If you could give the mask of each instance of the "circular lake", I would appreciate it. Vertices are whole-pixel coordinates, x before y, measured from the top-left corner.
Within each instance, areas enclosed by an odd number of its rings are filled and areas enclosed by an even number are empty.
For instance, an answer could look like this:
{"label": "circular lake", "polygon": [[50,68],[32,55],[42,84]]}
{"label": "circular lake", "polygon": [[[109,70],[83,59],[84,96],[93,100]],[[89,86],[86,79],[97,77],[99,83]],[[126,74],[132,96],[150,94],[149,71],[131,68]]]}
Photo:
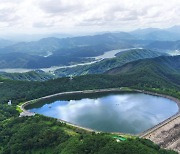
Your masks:
{"label": "circular lake", "polygon": [[120,132],[124,133],[137,134],[142,132],[154,126],[170,117],[178,112],[178,105],[173,101],[169,99],[157,96],[149,95],[141,93],[131,93],[108,92],[104,93],[97,93],[79,94],[75,94],[60,96],[40,101],[38,103],[27,106],[27,110],[47,116],[56,118],[64,120],[73,124],[92,129],[100,131],[109,132]]}

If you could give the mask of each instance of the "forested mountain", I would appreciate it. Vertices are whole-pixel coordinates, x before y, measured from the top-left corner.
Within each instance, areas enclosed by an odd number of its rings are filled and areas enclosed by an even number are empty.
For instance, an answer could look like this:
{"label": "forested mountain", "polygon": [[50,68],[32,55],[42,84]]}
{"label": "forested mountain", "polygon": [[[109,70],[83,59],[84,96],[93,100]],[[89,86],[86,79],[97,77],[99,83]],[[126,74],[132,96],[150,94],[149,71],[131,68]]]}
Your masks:
{"label": "forested mountain", "polygon": [[[60,153],[58,152],[67,153],[100,153],[104,154],[124,152],[125,153],[132,153],[143,154],[145,150],[149,154],[153,153],[174,154],[176,152],[161,149],[160,147],[147,140],[131,137],[126,140],[128,141],[118,142],[113,138],[111,134],[102,133],[98,134],[86,132],[80,129],[75,128],[59,122],[55,119],[49,118],[43,116],[37,115],[33,117],[25,117],[19,118],[16,108],[18,103],[44,96],[60,92],[82,90],[109,88],[129,87],[134,88],[156,92],[169,95],[180,98],[180,79],[179,75],[180,71],[180,56],[174,57],[160,57],[148,59],[143,59],[128,63],[118,68],[112,69],[105,74],[77,76],[71,80],[68,78],[60,78],[43,82],[13,81],[0,78],[0,121],[2,124],[0,130],[0,153],[4,154],[9,153]],[[12,100],[12,106],[6,105],[8,100]]]}
{"label": "forested mountain", "polygon": [[[75,63],[86,62],[93,60],[92,58],[86,58],[89,57],[99,55],[104,53],[104,52],[117,47],[108,45],[103,46],[85,47],[81,47],[63,50],[66,54],[62,54],[56,53],[47,57],[44,57],[35,55],[31,55],[23,53],[14,53],[0,54],[0,68],[31,68],[35,69],[40,68],[45,68],[53,66],[67,65]],[[124,58],[120,59],[121,58],[116,58],[118,59],[104,61],[99,64],[93,66],[92,68],[94,67],[98,67],[100,65],[106,67],[105,71],[109,69],[119,65]],[[144,58],[148,58],[157,56],[162,55],[159,53],[151,52],[147,50],[147,52],[143,51],[139,55],[141,59]],[[126,57],[126,56],[133,55],[133,53],[131,54],[131,52],[127,52],[127,55],[125,52],[123,56]],[[135,52],[134,55],[135,60],[138,59],[138,52],[136,56]],[[126,58],[127,61],[131,59],[131,56],[130,58]],[[100,71],[96,71],[100,73],[104,71],[104,70]],[[93,69],[92,71],[89,71],[93,73]],[[107,66],[104,65],[108,64],[107,65]],[[79,73],[82,74],[84,73]]]}
{"label": "forested mountain", "polygon": [[[42,81],[60,77],[64,76],[68,76],[73,75],[73,76],[89,74],[98,74],[103,73],[106,71],[115,67],[122,66],[122,65],[131,61],[138,60],[138,59],[151,58],[163,55],[165,54],[149,50],[143,49],[132,49],[130,50],[124,51],[117,54],[115,58],[107,59],[104,60],[90,65],[78,66],[70,68],[65,68],[56,70],[53,75],[49,73],[46,73],[42,71],[38,71],[25,73],[0,73],[0,76],[6,78],[14,80],[18,80],[35,81]],[[19,67],[20,66],[35,66],[40,66],[41,62],[42,61],[36,61],[33,59],[32,59],[30,64],[23,61],[25,63],[20,63]],[[7,61],[8,65],[12,65],[11,67],[17,66],[18,63],[15,62],[13,58],[15,54],[12,54],[12,59],[8,59]],[[53,64],[55,61],[52,60]],[[59,59],[57,56],[57,60]],[[63,61],[65,59],[64,57]],[[43,63],[46,64],[48,63]],[[2,66],[3,68],[3,63]],[[46,65],[41,65],[44,66]]]}
{"label": "forested mountain", "polygon": [[[174,33],[175,29],[178,29],[178,26],[167,29],[159,29],[155,28],[143,29],[139,29],[132,32],[119,32],[99,34],[97,35],[81,36],[69,38],[56,38],[54,37],[44,38],[38,41],[24,42],[13,44],[11,42],[4,40],[0,40],[0,68],[45,68],[53,66],[58,66],[74,64],[75,63],[86,62],[93,59],[88,59],[89,57],[93,57],[101,55],[106,52],[112,50],[119,49],[132,48],[136,47],[137,48],[141,47],[149,49],[155,49],[164,52],[167,50],[179,50],[180,48],[179,42],[180,38],[180,33]],[[76,74],[84,74],[83,72]]]}
{"label": "forested mountain", "polygon": [[25,42],[16,44],[0,49],[0,68],[42,68],[54,66],[64,65],[68,65],[74,63],[78,63],[86,61],[89,61],[88,57],[93,57],[98,56],[102,54],[107,51],[116,49],[127,48],[132,48],[133,46],[122,40],[127,40],[131,38],[130,34],[122,33],[108,33],[104,34],[92,36],[88,36],[69,38],[64,39],[52,38],[46,38],[39,41],[31,42]]}
{"label": "forested mountain", "polygon": [[89,36],[83,36],[68,38],[56,38],[54,37],[44,38],[38,41],[26,42],[22,42],[15,44],[11,45],[11,43],[6,41],[6,42],[2,43],[4,44],[3,46],[0,40],[0,53],[8,53],[17,52],[36,55],[46,55],[49,53],[53,53],[55,52],[61,54],[67,53],[63,50],[66,50],[79,47],[83,47],[100,46],[104,45],[115,46],[110,49],[116,48],[117,50],[116,46],[123,48],[124,47],[140,46],[147,45],[147,44],[152,42],[153,41],[173,41],[180,40],[180,33],[176,33],[172,30],[168,30],[164,29],[165,30],[154,28],[151,28],[147,29],[139,29],[129,33],[125,32],[107,33]]}
{"label": "forested mountain", "polygon": [[[7,113],[11,112],[9,120],[0,121],[3,122],[3,126],[0,131],[0,139],[4,139],[0,143],[0,153],[4,154],[15,153],[33,153],[54,154],[58,153],[67,154],[84,154],[95,153],[102,154],[119,153],[119,152],[123,153],[144,154],[144,150],[148,154],[177,154],[173,151],[163,149],[156,145],[152,142],[150,140],[130,137],[125,141],[121,142],[117,142],[113,137],[116,135],[114,135],[103,133],[99,133],[99,134],[87,132],[83,130],[69,126],[54,119],[38,115],[34,117],[19,118],[14,110],[8,106],[3,106]],[[0,112],[2,108],[0,104]]]}
{"label": "forested mountain", "polygon": [[60,48],[60,39],[56,38],[45,38],[38,41],[26,42],[21,42],[4,48],[0,49],[0,53],[10,53],[14,52],[30,54],[40,55],[42,54],[46,55],[48,52],[52,52]]}
{"label": "forested mountain", "polygon": [[[66,49],[75,48],[75,47],[94,46],[104,44],[119,44],[117,43],[124,44],[122,43],[123,41],[121,40],[127,40],[134,39],[132,38],[134,37],[129,34],[124,32],[121,32],[117,33],[108,33],[99,35],[89,36],[85,36],[69,38],[65,38],[61,39],[57,38],[50,37],[52,38],[45,38],[38,41],[26,42],[24,42],[16,44],[0,49],[0,53],[6,53],[17,52],[29,54],[41,55],[45,55],[49,52],[57,52],[60,54],[66,53],[64,52],[64,49]],[[63,50],[59,50],[62,49],[63,49]]]}
{"label": "forested mountain", "polygon": [[128,63],[120,67],[110,70],[102,75],[87,75],[74,77],[72,81],[68,78],[62,78],[41,82],[14,81],[8,80],[2,80],[0,91],[0,101],[5,102],[11,99],[18,102],[20,101],[32,99],[59,92],[64,91],[80,90],[89,89],[97,89],[117,87],[125,86],[126,87],[151,88],[153,87],[158,88],[162,88],[159,90],[167,89],[171,89],[175,88],[177,91],[180,87],[180,56],[169,57],[163,56],[162,57],[140,60]]}
{"label": "forested mountain", "polygon": [[40,56],[36,56],[23,53],[6,53],[8,54],[4,53],[6,54],[0,54],[0,68],[23,68],[28,66],[30,61],[37,61],[35,60],[41,58]]}
{"label": "forested mountain", "polygon": [[0,154],[176,154],[180,153],[180,0],[72,0],[0,0]]}
{"label": "forested mountain", "polygon": [[110,70],[106,72],[107,74],[116,75],[126,74],[127,75],[138,76],[138,78],[137,79],[142,77],[144,78],[145,76],[147,80],[151,80],[151,76],[153,76],[158,79],[165,80],[170,83],[177,85],[180,87],[180,56],[163,56],[159,57],[150,59],[144,59],[128,63],[120,67],[115,68]]}
{"label": "forested mountain", "polygon": [[56,78],[56,76],[49,73],[46,73],[42,71],[29,71],[31,72],[21,73],[10,73],[0,72],[0,75],[2,78],[14,80],[30,81],[44,81]]}
{"label": "forested mountain", "polygon": [[163,53],[161,53],[149,50],[143,49],[132,49],[134,50],[130,50],[118,53],[116,58],[106,59],[102,61],[98,62],[97,63],[85,66],[76,66],[78,67],[60,69],[56,70],[55,73],[58,76],[64,76],[75,75],[73,76],[88,74],[97,74],[102,73],[106,71],[115,67],[121,66],[126,63],[136,60],[140,59],[157,57],[161,55],[163,55]]}
{"label": "forested mountain", "polygon": [[0,68],[33,68],[31,69],[44,68],[54,66],[67,65],[75,63],[80,63],[86,61],[86,62],[91,60],[91,58],[78,57],[69,55],[56,55],[56,54],[46,57],[44,57],[36,55],[32,55],[24,53],[8,53],[6,54],[0,54]]}

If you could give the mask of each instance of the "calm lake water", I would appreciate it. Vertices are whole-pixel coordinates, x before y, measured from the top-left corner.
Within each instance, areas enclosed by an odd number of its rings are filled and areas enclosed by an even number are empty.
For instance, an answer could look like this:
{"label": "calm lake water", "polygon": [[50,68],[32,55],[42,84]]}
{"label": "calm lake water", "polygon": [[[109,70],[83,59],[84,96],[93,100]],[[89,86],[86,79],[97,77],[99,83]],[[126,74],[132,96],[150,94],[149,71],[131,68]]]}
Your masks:
{"label": "calm lake water", "polygon": [[65,96],[57,97],[39,102],[38,104],[34,104],[28,107],[29,111],[45,115],[46,116],[58,118],[77,125],[89,128],[100,131],[111,132],[121,132],[126,133],[137,134],[142,132],[150,128],[168,118],[178,112],[178,108],[177,104],[173,101],[166,98],[155,96],[139,93],[118,93],[115,92],[111,93],[106,93],[84,94],[77,94]]}

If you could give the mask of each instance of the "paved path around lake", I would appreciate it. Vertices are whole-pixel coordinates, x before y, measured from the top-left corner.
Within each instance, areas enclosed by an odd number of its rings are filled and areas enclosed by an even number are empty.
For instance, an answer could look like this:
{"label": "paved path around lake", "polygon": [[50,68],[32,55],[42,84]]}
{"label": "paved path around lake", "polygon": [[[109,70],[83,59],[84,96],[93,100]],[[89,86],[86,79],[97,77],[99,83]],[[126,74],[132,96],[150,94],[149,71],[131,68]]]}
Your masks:
{"label": "paved path around lake", "polygon": [[[139,137],[149,139],[151,140],[162,147],[168,149],[172,149],[180,153],[180,100],[170,96],[156,93],[147,91],[134,89],[133,91],[157,96],[164,97],[172,100],[176,102],[179,107],[179,112],[175,115],[169,118],[150,129],[138,135]],[[47,96],[37,99],[26,102],[20,106],[21,110],[23,111],[20,116],[34,116],[35,114],[28,111],[25,108],[27,105],[37,101],[49,98],[56,96],[77,93],[95,93],[99,92],[118,91],[126,91],[122,89],[124,88],[110,88],[112,89],[107,89],[91,90],[77,91],[67,92],[63,92],[56,94]],[[83,129],[90,132],[95,131],[88,128],[81,127],[67,122],[60,119],[58,119],[58,121],[67,123],[67,124],[78,128]]]}

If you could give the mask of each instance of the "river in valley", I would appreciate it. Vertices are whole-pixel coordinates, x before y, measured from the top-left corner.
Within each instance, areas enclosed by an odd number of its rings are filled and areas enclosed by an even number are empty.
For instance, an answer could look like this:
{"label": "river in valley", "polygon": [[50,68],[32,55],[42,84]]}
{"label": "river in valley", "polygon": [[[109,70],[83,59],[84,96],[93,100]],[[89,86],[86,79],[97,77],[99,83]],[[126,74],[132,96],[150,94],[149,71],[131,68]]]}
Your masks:
{"label": "river in valley", "polygon": [[114,58],[117,53],[124,51],[126,51],[134,49],[142,49],[140,48],[129,48],[127,49],[121,49],[108,51],[103,54],[99,56],[93,57],[88,57],[90,58],[94,58],[94,60],[90,62],[87,62],[81,63],[65,66],[54,66],[47,68],[30,69],[22,68],[6,68],[0,69],[0,72],[13,73],[23,73],[37,70],[41,70],[48,73],[51,72],[52,74],[55,70],[63,68],[70,68],[78,66],[89,65],[100,61],[104,59],[110,58]]}

